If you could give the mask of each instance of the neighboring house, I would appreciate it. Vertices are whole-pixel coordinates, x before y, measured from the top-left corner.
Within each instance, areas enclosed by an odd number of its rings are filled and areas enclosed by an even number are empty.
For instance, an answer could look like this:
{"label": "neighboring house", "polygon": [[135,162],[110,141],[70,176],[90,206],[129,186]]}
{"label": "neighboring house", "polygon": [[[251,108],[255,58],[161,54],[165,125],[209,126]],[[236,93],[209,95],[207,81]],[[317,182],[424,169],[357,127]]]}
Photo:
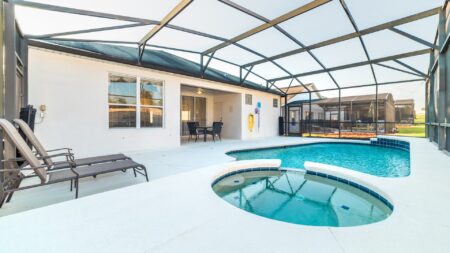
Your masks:
{"label": "neighboring house", "polygon": [[[376,94],[369,94],[371,95],[351,96],[341,97],[341,121],[347,121],[354,122],[358,121],[365,122],[375,122],[376,112],[375,114],[376,104]],[[393,122],[395,121],[395,113],[393,96],[389,93],[380,93],[378,96],[378,121]],[[336,98],[328,98],[315,102],[317,104],[321,106],[327,114],[337,114],[339,103],[339,98],[335,97]]]}
{"label": "neighboring house", "polygon": [[[200,78],[201,68],[199,64],[160,50],[146,50],[141,61],[137,61],[138,53],[137,48],[96,43],[49,41],[33,42],[29,48],[28,88],[29,92],[29,103],[35,106],[46,105],[47,110],[42,114],[38,113],[36,132],[47,147],[71,146],[79,156],[131,151],[170,148],[180,146],[182,135],[186,134],[186,121],[196,121],[203,126],[211,126],[214,121],[224,122],[222,133],[222,138],[245,139],[278,136],[278,118],[280,114],[280,92],[265,87],[249,81],[240,82],[240,78],[213,68],[207,68],[204,72],[203,78]],[[255,108],[261,104],[260,113],[255,119],[254,127],[249,129],[249,114],[255,114]]]}
{"label": "neighboring house", "polygon": [[395,103],[396,118],[396,122],[407,123],[413,124],[414,122],[415,116],[415,112],[414,105],[415,107],[414,100],[412,99],[404,99],[400,100],[396,100]]}
{"label": "neighboring house", "polygon": [[[339,128],[338,124],[339,116],[344,131],[346,127],[350,128],[356,124],[374,123],[376,115],[376,94],[357,96],[346,96],[340,98],[341,107],[339,112],[339,97],[328,98],[324,98],[317,92],[313,92],[311,98],[311,119],[313,125],[321,126],[325,125],[321,122],[327,122],[326,126],[331,129],[335,128]],[[379,130],[385,129],[388,131],[392,131],[394,127],[395,113],[394,100],[392,94],[388,93],[380,93],[378,96],[378,114]],[[292,97],[288,102],[288,110],[290,114],[290,123],[295,113],[299,112],[303,115],[302,119],[308,119],[309,109],[309,93],[303,93]],[[299,130],[291,127],[292,132]],[[322,131],[322,128],[317,131]]]}

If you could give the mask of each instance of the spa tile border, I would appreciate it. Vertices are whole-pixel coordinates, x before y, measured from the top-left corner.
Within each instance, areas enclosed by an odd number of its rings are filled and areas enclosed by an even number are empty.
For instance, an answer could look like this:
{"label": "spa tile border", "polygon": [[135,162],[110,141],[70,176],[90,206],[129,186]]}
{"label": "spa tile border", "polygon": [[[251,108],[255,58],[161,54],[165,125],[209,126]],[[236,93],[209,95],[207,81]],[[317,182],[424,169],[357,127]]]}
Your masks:
{"label": "spa tile border", "polygon": [[387,138],[377,137],[379,138],[374,138],[370,140],[370,143],[371,145],[384,147],[394,148],[410,152],[410,143],[406,141],[399,140]]}
{"label": "spa tile border", "polygon": [[364,186],[348,180],[338,177],[331,175],[326,174],[324,173],[307,170],[306,173],[307,174],[311,175],[325,178],[339,182],[351,186],[367,193],[382,202],[393,211],[394,208],[392,204],[385,198],[379,194],[372,190]]}
{"label": "spa tile border", "polygon": [[[312,171],[307,170],[306,173],[307,174],[321,177],[336,181],[350,186],[365,192],[384,203],[387,207],[393,211],[394,207],[388,200],[379,194],[372,190],[364,186],[348,180],[346,179],[323,173]],[[281,169],[272,167],[260,167],[256,168],[250,168],[232,171],[225,174],[217,178],[212,182],[211,186],[213,186],[220,181],[225,178],[230,176],[247,172],[260,171],[286,171]]]}

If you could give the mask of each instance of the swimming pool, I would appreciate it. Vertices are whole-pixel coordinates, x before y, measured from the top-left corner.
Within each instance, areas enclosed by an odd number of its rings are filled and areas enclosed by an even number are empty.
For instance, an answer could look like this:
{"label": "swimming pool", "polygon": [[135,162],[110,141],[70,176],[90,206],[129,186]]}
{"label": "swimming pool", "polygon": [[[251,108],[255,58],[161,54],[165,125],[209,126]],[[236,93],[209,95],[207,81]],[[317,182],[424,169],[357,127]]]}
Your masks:
{"label": "swimming pool", "polygon": [[386,219],[392,212],[393,207],[385,198],[369,190],[363,191],[351,185],[346,181],[342,182],[304,173],[297,171],[289,171],[273,169],[257,170],[231,173],[220,178],[213,183],[213,189],[222,199],[239,208],[257,215],[276,220],[297,224],[317,226],[347,227],[373,223]]}
{"label": "swimming pool", "polygon": [[314,143],[295,146],[264,149],[243,151],[234,151],[226,154],[234,157],[238,160],[265,159],[280,159],[282,162],[282,167],[297,168],[303,169],[305,161],[309,161],[333,165],[342,167],[381,177],[402,177],[410,175],[410,156],[408,151],[398,149],[365,144],[345,143]]}

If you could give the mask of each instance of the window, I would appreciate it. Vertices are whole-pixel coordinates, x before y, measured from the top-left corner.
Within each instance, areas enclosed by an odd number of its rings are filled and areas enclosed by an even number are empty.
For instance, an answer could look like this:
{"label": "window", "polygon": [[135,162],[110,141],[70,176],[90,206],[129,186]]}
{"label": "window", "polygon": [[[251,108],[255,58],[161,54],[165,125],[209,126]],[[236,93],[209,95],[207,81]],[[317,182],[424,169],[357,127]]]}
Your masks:
{"label": "window", "polygon": [[252,95],[250,94],[245,94],[245,104],[248,105],[252,105]]}
{"label": "window", "polygon": [[162,81],[158,81],[146,79],[140,79],[140,100],[141,104],[140,111],[140,117],[141,127],[162,127],[163,123],[163,85]]}
{"label": "window", "polygon": [[136,127],[136,78],[132,77],[118,76],[114,75],[110,75],[110,79],[108,91],[109,113],[109,127],[111,128],[132,127]]}
{"label": "window", "polygon": [[278,99],[274,98],[273,101],[273,107],[278,108]]}
{"label": "window", "polygon": [[159,127],[163,126],[163,102],[164,95],[163,82],[144,78],[130,77],[118,75],[110,74],[109,79],[108,95],[109,109],[109,128],[119,128],[130,127],[134,128]]}

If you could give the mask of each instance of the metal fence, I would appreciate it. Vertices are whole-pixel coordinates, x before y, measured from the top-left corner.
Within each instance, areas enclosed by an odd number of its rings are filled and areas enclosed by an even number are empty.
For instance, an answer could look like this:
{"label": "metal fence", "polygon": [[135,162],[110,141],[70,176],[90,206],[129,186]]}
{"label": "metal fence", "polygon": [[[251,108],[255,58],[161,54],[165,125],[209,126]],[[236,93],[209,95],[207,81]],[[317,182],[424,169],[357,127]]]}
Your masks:
{"label": "metal fence", "polygon": [[312,120],[310,121],[305,120],[298,122],[284,122],[288,137],[289,136],[316,137],[331,138],[369,139],[380,135],[408,136],[409,137],[425,137],[425,123],[415,123],[393,122],[379,122],[345,121],[340,122],[337,120]]}

